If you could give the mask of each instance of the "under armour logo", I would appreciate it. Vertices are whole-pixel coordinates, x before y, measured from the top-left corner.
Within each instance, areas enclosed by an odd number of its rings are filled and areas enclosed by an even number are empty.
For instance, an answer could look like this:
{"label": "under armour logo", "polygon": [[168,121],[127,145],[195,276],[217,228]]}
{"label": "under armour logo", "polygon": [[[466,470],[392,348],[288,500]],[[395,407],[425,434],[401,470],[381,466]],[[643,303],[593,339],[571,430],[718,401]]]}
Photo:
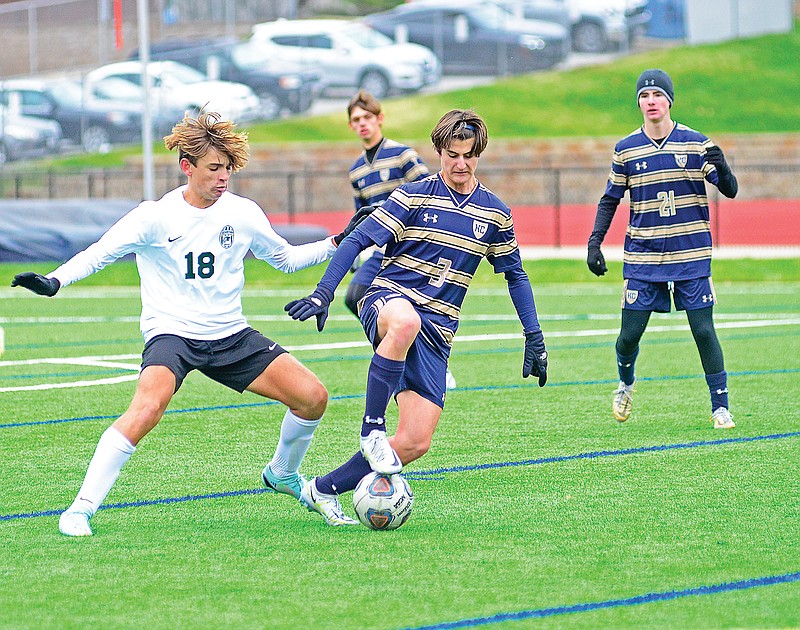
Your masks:
{"label": "under armour logo", "polygon": [[707,294],[702,296],[702,302],[705,303],[709,302],[713,302],[713,294]]}
{"label": "under armour logo", "polygon": [[648,162],[645,161],[641,162],[636,162],[635,167],[636,171],[645,170],[647,169],[647,163]]}
{"label": "under armour logo", "polygon": [[728,389],[726,388],[724,389],[717,389],[716,392],[717,395],[728,394]]}
{"label": "under armour logo", "polygon": [[644,85],[647,86],[655,85],[656,82],[655,79],[645,79],[644,81]]}
{"label": "under armour logo", "polygon": [[384,418],[382,417],[373,418],[369,416],[365,416],[363,421],[368,424],[381,425],[385,424]]}
{"label": "under armour logo", "polygon": [[426,223],[430,221],[431,222],[435,224],[438,220],[438,216],[437,214],[429,215],[426,211],[423,216],[423,219]]}

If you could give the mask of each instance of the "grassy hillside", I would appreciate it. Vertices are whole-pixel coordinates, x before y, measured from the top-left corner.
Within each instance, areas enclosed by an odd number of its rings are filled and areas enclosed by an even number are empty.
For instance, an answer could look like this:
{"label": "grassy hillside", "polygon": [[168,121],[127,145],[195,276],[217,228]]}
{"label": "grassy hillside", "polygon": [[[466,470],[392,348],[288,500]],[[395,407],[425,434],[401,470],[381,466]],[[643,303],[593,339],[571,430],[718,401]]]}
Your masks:
{"label": "grassy hillside", "polygon": [[[412,141],[427,140],[431,129],[442,113],[452,108],[475,108],[487,121],[492,137],[620,136],[626,134],[642,120],[635,103],[635,80],[642,69],[659,66],[671,74],[676,90],[675,118],[708,134],[731,133],[800,132],[800,82],[796,79],[800,55],[800,32],[787,33],[713,45],[675,47],[627,56],[612,63],[564,71],[543,72],[507,78],[487,86],[443,93],[387,99],[384,104],[387,115],[386,134]],[[275,121],[248,127],[252,145],[289,142],[353,141],[342,111],[330,115]],[[134,146],[106,155],[73,156],[53,162],[56,167],[76,168],[120,166],[127,157],[140,155],[140,149]],[[157,143],[156,152],[166,153],[162,144]]]}

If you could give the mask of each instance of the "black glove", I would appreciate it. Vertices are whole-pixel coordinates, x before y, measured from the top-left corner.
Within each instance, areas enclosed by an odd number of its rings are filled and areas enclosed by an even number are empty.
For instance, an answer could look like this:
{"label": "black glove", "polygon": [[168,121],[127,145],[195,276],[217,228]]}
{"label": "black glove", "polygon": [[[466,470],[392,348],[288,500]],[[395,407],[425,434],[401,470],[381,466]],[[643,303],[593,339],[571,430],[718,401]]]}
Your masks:
{"label": "black glove", "polygon": [[375,206],[368,205],[360,208],[356,212],[351,218],[348,224],[342,232],[332,238],[338,247],[345,238],[365,219],[375,210]]}
{"label": "black glove", "polygon": [[297,300],[292,301],[285,305],[284,310],[288,312],[289,316],[296,320],[304,321],[311,317],[312,315],[316,317],[318,331],[322,332],[326,320],[328,316],[328,308],[334,297],[333,293],[328,289],[324,287],[318,286],[310,296]]}
{"label": "black glove", "polygon": [[523,365],[523,379],[532,375],[538,377],[538,383],[541,388],[547,383],[547,376],[548,354],[545,347],[543,334],[540,330],[535,332],[525,333],[525,345]]}
{"label": "black glove", "polygon": [[588,249],[587,262],[590,271],[597,276],[602,276],[607,272],[607,268],[604,257],[599,246],[589,245]]}
{"label": "black glove", "polygon": [[720,173],[730,171],[730,168],[727,163],[724,155],[721,149],[715,145],[707,147],[705,154],[705,158],[706,162],[714,166]]}
{"label": "black glove", "polygon": [[61,286],[60,281],[55,278],[49,278],[33,272],[24,272],[14,276],[11,285],[12,287],[19,286],[26,288],[37,294],[52,297],[57,293]]}

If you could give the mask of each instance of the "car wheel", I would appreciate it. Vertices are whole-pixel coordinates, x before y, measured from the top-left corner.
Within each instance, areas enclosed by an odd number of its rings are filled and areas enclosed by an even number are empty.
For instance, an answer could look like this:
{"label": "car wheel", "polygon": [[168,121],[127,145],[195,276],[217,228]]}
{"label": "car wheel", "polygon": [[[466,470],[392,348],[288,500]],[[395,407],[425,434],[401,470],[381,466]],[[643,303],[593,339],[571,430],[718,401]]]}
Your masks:
{"label": "car wheel", "polygon": [[110,138],[107,130],[99,126],[91,126],[84,131],[82,142],[84,150],[91,153],[98,152],[105,153],[109,151],[111,146]]}
{"label": "car wheel", "polygon": [[259,95],[261,111],[261,117],[265,120],[272,120],[278,117],[282,108],[279,98],[275,94],[268,92],[263,92]]}
{"label": "car wheel", "polygon": [[573,28],[572,35],[572,44],[575,51],[587,53],[598,53],[606,51],[608,47],[608,40],[604,28],[599,24],[592,22],[580,22]]}
{"label": "car wheel", "polygon": [[360,87],[371,93],[375,98],[379,99],[383,98],[388,94],[390,86],[388,78],[381,72],[377,70],[368,70],[362,77],[360,83]]}

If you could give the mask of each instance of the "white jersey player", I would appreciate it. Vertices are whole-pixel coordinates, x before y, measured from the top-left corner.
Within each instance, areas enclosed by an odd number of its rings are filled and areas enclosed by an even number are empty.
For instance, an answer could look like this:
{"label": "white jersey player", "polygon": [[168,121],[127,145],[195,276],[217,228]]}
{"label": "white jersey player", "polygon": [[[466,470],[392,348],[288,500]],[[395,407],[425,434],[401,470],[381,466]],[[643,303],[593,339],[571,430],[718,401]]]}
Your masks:
{"label": "white jersey player", "polygon": [[369,211],[356,215],[340,235],[295,247],[278,235],[257,203],[227,191],[230,175],[247,165],[249,147],[246,134],[214,113],[201,113],[197,118],[185,117],[164,140],[168,149],[178,149],[180,165],[188,183],[166,194],[159,201],[144,201],[114,225],[96,242],[44,277],[31,271],[16,275],[12,284],[49,296],[129,253],[135,254],[141,281],[141,328],[145,342],[137,388],[129,408],[102,434],[76,499],[59,519],[59,531],[68,536],[92,536],[89,521],[105,498],[140,440],[160,421],[167,406],[189,372],[195,369],[239,392],[247,390],[286,404],[279,442],[273,457],[261,473],[267,487],[297,498],[305,481],[298,469],[327,405],[327,391],[318,378],[275,342],[249,327],[241,309],[241,293],[244,283],[244,259],[248,251],[280,270],[289,273],[329,259],[339,243]]}

